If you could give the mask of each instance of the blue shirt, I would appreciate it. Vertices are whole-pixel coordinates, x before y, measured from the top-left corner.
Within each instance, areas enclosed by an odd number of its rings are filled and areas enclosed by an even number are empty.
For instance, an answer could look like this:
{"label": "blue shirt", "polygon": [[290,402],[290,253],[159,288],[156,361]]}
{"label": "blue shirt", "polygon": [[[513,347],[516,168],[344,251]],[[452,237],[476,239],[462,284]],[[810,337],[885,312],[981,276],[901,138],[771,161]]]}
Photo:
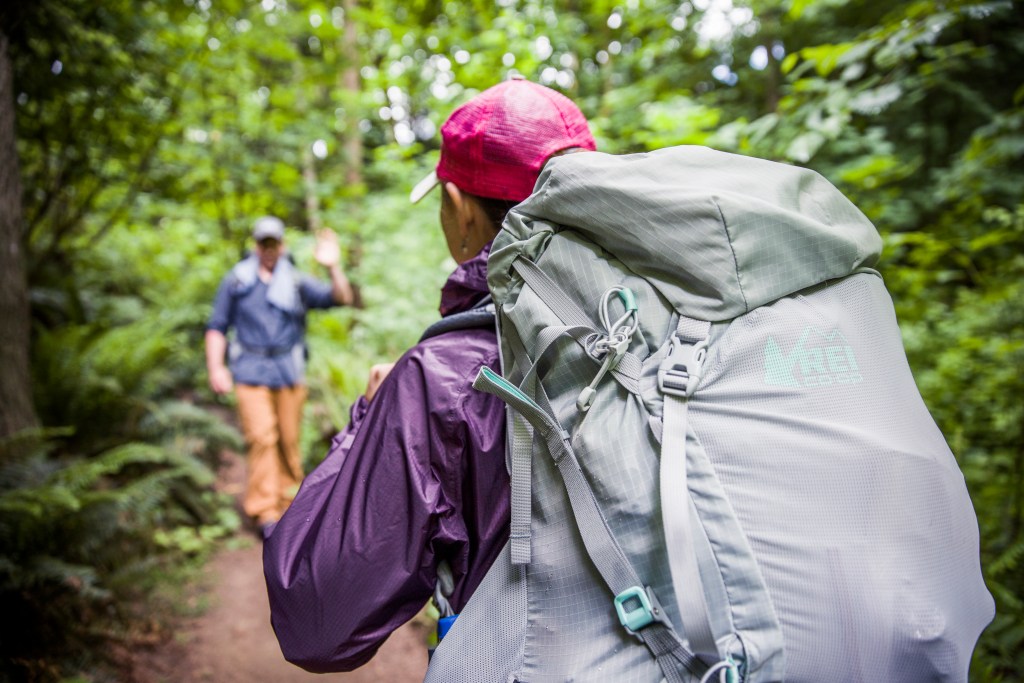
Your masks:
{"label": "blue shirt", "polygon": [[302,305],[299,311],[284,311],[267,301],[268,285],[260,280],[249,286],[244,285],[230,272],[222,281],[218,289],[207,327],[227,335],[229,329],[234,327],[235,335],[229,346],[229,367],[236,383],[277,388],[303,384],[305,371],[305,312],[310,309],[324,309],[339,305],[334,301],[332,284],[304,276],[297,277],[297,290]]}

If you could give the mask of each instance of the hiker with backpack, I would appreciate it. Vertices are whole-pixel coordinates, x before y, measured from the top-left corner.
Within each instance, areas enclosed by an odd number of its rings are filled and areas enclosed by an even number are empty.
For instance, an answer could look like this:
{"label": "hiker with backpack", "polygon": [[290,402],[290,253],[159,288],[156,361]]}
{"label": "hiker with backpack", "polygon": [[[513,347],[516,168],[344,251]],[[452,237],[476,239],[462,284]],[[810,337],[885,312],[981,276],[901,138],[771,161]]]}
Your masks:
{"label": "hiker with backpack", "polygon": [[[806,169],[694,147],[618,156],[596,153],[553,155],[515,206],[507,207],[501,229],[473,266],[489,286],[461,299],[463,310],[491,293],[501,354],[475,345],[490,329],[456,329],[424,341],[390,371],[372,401],[353,410],[358,425],[340,434],[325,466],[312,475],[264,549],[273,624],[286,657],[318,672],[360,665],[431,594],[458,614],[431,659],[426,681],[804,682],[965,681],[976,638],[993,616],[993,603],[981,577],[977,523],[961,472],[914,385],[888,294],[876,270],[882,241],[873,225],[830,182]],[[455,176],[446,160],[483,129],[455,113],[442,132],[443,227],[453,256],[479,243],[459,220],[459,198],[478,175]],[[438,446],[481,455],[455,471],[439,466]],[[497,130],[527,138],[545,128],[506,120]],[[443,369],[450,380],[442,393],[429,393],[423,378]],[[502,403],[508,406],[507,444],[501,435]],[[533,110],[517,97],[513,111]],[[495,159],[484,147],[475,160]],[[388,427],[366,432],[375,419]],[[459,345],[445,354],[446,337]]]}
{"label": "hiker with backpack", "polygon": [[883,242],[873,225],[827,180],[807,169],[686,145],[633,155],[581,154],[554,158],[545,166],[530,197],[510,210],[488,260],[489,282],[497,313],[503,373],[482,368],[473,386],[501,397],[510,407],[511,533],[508,545],[434,654],[427,681],[729,681],[760,682],[966,681],[976,639],[993,617],[993,602],[982,579],[977,521],[961,472],[913,382],[893,308],[876,265]]}
{"label": "hiker with backpack", "polygon": [[416,187],[412,198],[417,201],[440,185],[440,223],[449,250],[458,265],[441,291],[441,324],[392,366],[375,367],[367,393],[352,407],[350,424],[336,437],[324,462],[311,474],[265,544],[264,561],[274,628],[286,659],[316,672],[352,670],[370,659],[389,634],[420,611],[435,592],[448,615],[462,609],[505,544],[509,531],[509,484],[505,452],[505,406],[498,398],[473,390],[471,384],[481,366],[500,372],[493,311],[477,306],[489,298],[486,279],[489,245],[509,208],[528,196],[546,159],[569,149],[595,149],[584,115],[569,99],[551,89],[515,78],[484,91],[456,110],[443,126],[441,156],[435,172]]}
{"label": "hiker with backpack", "polygon": [[284,240],[285,224],[275,216],[263,216],[254,222],[252,232],[254,250],[224,277],[216,293],[204,340],[210,388],[217,394],[235,393],[240,421],[247,446],[247,478],[243,509],[261,538],[265,530],[279,519],[295,494],[303,476],[299,440],[302,410],[306,395],[305,378],[306,351],[305,332],[307,310],[353,304],[353,290],[340,265],[340,251],[336,233],[324,229],[317,236],[314,258],[327,270],[330,281],[319,281],[300,273],[286,254]]}

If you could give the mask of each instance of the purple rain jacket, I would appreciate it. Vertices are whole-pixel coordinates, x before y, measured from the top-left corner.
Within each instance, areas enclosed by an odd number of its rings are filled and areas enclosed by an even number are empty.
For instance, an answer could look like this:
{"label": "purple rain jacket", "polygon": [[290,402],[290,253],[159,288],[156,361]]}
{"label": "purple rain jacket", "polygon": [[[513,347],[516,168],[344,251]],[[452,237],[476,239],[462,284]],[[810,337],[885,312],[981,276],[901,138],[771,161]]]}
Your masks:
{"label": "purple rain jacket", "polygon": [[[390,633],[416,614],[434,593],[438,561],[446,559],[454,572],[455,590],[449,601],[460,612],[509,538],[510,488],[505,462],[504,403],[470,387],[481,365],[499,372],[497,341],[493,328],[451,331],[417,344],[398,361],[370,403],[363,397],[352,407],[350,424],[336,436],[326,460],[306,478],[296,498],[265,542],[263,558],[274,629],[286,659],[312,672],[349,671],[369,661]],[[455,270],[442,290],[441,313],[446,315],[468,309],[486,294],[486,263],[488,247]]]}

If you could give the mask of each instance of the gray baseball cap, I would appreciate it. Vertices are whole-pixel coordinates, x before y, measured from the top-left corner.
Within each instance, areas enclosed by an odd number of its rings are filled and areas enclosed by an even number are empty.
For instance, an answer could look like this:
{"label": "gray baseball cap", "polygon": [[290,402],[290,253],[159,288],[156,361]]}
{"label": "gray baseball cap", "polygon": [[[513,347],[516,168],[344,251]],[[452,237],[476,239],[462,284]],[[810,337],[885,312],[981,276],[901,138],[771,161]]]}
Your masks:
{"label": "gray baseball cap", "polygon": [[252,237],[258,242],[267,239],[274,239],[282,242],[284,234],[284,224],[280,219],[272,216],[265,216],[256,220],[253,225]]}

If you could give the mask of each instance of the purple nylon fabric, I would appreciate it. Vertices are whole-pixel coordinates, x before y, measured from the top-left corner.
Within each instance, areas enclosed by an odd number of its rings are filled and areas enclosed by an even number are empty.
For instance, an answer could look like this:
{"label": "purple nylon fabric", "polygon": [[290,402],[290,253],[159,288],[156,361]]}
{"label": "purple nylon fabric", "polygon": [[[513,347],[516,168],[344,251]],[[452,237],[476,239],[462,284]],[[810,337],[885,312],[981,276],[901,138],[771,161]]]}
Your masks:
{"label": "purple nylon fabric", "polygon": [[484,296],[489,293],[486,282],[487,272],[487,260],[491,245],[487,244],[477,256],[461,264],[449,277],[442,289],[440,308],[440,315],[445,316],[469,309]]}
{"label": "purple nylon fabric", "polygon": [[[446,333],[416,345],[399,360],[370,403],[362,397],[351,410],[352,421],[335,439],[327,458],[304,482],[294,502],[265,541],[263,559],[274,628],[286,659],[312,672],[349,671],[369,661],[390,633],[422,609],[435,589],[437,563],[445,558],[452,567],[456,587],[450,603],[461,610],[506,542],[509,530],[509,480],[505,465],[504,407],[500,400],[470,388],[481,365],[500,371],[495,331],[476,328]],[[467,308],[486,294],[486,248],[479,255],[456,269],[442,292],[442,310],[449,314]]]}

